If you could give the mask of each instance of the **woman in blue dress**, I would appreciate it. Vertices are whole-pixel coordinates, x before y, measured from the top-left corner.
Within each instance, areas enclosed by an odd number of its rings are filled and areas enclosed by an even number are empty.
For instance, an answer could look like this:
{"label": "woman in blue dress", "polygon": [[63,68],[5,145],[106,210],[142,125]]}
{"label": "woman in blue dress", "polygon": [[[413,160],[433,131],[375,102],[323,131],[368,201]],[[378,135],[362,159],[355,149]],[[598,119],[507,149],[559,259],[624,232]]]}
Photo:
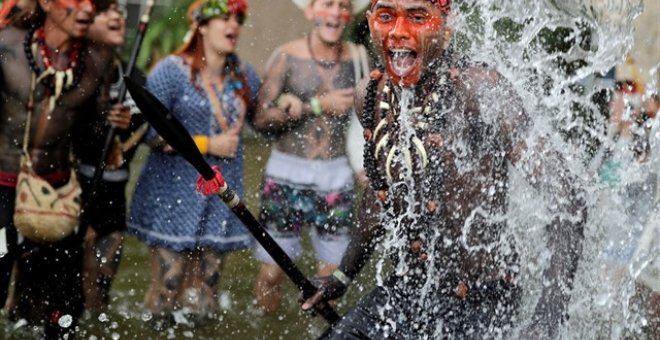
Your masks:
{"label": "woman in blue dress", "polygon": [[[171,321],[171,311],[178,309],[202,318],[211,316],[217,307],[217,291],[223,256],[228,252],[251,247],[252,239],[240,222],[216,197],[205,197],[195,191],[197,172],[182,157],[175,152],[152,130],[147,137],[152,150],[139,178],[133,198],[128,230],[149,246],[151,251],[151,283],[145,298],[145,306],[152,313]],[[247,9],[246,0],[197,0],[189,7],[188,16],[191,23],[190,32],[184,44],[178,51],[159,62],[147,80],[148,88],[182,123],[193,137],[198,147],[210,164],[219,166],[226,179],[239,194],[243,194],[244,148],[240,132],[244,122],[250,121],[260,81],[252,67],[240,62],[235,53],[236,44]]]}

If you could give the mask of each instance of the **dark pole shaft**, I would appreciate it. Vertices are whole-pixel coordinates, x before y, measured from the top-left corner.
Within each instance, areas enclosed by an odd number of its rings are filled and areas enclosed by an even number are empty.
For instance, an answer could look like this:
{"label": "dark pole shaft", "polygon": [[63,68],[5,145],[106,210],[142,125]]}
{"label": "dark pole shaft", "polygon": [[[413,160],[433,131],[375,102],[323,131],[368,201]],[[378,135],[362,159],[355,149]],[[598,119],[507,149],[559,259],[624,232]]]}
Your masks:
{"label": "dark pole shaft", "polygon": [[[317,287],[313,285],[299,269],[292,260],[265,230],[246,207],[242,200],[233,206],[231,202],[237,196],[229,187],[226,191],[218,195],[231,209],[256,239],[268,252],[271,257],[292,281],[302,293],[304,299],[311,297],[317,291]],[[331,324],[335,324],[341,317],[324,301],[315,307],[315,311],[317,312]]]}
{"label": "dark pole shaft", "polygon": [[[244,203],[233,190],[229,188],[218,168],[215,172],[204,158],[187,130],[165,106],[152,94],[129,78],[125,76],[125,83],[137,105],[147,120],[163,139],[187,161],[195,168],[205,181],[210,182],[210,187],[205,187],[204,182],[198,182],[198,191],[206,195],[217,194],[239,219],[285,273],[303,293],[303,297],[307,298],[314,294],[317,289],[302,273],[288,256],[254,217],[246,207]],[[322,303],[315,306],[314,310],[332,324],[341,319],[328,303]]]}
{"label": "dark pole shaft", "polygon": [[[124,72],[126,74],[120,76],[121,85],[118,94],[117,103],[123,103],[127,93],[127,89],[123,77],[124,75],[130,77],[135,67],[136,61],[149,24],[151,13],[154,7],[154,0],[149,0],[146,4],[146,8],[145,12],[140,19],[135,40],[127,66]],[[115,134],[115,127],[110,127],[107,131],[106,138],[104,142],[99,163],[95,168],[91,186],[93,195],[100,182],[106,167],[106,160],[110,150]]]}

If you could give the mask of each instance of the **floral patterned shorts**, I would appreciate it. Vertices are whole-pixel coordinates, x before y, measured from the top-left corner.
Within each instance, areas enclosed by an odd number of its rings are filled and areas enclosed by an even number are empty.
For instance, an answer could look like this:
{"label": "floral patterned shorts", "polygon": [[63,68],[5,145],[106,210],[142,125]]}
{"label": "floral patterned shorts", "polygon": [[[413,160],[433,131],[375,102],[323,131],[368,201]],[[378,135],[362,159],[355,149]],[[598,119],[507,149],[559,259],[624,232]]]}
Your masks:
{"label": "floral patterned shorts", "polygon": [[304,224],[314,227],[316,232],[321,239],[348,234],[352,219],[354,199],[354,191],[352,186],[340,191],[321,192],[308,188],[300,188],[278,182],[272,178],[266,177],[264,180],[261,201],[260,220],[263,226],[275,237],[298,237]]}

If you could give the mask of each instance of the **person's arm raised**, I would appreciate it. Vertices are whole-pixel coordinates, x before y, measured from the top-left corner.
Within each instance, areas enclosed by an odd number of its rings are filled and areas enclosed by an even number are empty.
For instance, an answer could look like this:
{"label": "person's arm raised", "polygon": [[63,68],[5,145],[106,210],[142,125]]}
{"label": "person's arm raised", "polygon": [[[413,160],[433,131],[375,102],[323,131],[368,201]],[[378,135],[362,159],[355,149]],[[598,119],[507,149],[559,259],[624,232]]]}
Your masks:
{"label": "person's arm raised", "polygon": [[524,156],[515,163],[519,169],[522,169],[529,183],[547,198],[550,203],[549,213],[553,216],[551,222],[545,226],[547,246],[550,252],[549,262],[543,272],[543,288],[541,296],[536,306],[531,322],[526,331],[528,335],[538,338],[554,338],[562,323],[568,319],[568,304],[572,295],[573,283],[582,251],[584,237],[583,232],[587,216],[587,212],[584,194],[579,185],[579,180],[567,169],[565,161],[559,152],[550,148],[544,142],[539,141],[532,151],[528,150],[529,157]]}
{"label": "person's arm raised", "polygon": [[545,339],[555,337],[561,325],[568,317],[568,304],[572,294],[574,277],[582,254],[583,232],[587,216],[586,202],[579,178],[572,173],[568,166],[567,158],[559,145],[553,145],[551,136],[544,133],[537,135],[531,135],[532,125],[530,117],[526,114],[521,101],[503,77],[497,75],[492,86],[505,95],[499,104],[501,128],[500,132],[504,137],[509,161],[521,172],[527,181],[548,204],[548,212],[550,219],[544,229],[548,249],[551,254],[543,272],[543,286],[541,295],[531,321],[522,332],[531,338]]}

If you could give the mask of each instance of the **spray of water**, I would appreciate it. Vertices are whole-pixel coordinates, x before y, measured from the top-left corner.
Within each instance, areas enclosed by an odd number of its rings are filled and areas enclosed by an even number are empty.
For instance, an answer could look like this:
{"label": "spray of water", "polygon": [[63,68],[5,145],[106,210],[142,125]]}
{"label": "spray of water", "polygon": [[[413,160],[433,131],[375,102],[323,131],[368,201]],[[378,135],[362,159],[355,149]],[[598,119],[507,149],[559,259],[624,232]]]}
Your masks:
{"label": "spray of water", "polygon": [[[545,148],[559,154],[565,168],[569,170],[586,203],[588,218],[585,226],[583,249],[568,310],[570,317],[559,334],[563,338],[643,338],[650,321],[634,297],[636,281],[658,261],[658,249],[653,244],[640,247],[639,243],[659,233],[660,227],[646,228],[649,223],[658,222],[657,175],[660,164],[658,121],[632,126],[632,134],[646,136],[646,142],[652,151],[642,163],[634,153],[635,143],[628,139],[612,137],[607,112],[598,97],[608,92],[594,79],[622,61],[632,45],[633,20],[643,9],[641,0],[513,0],[509,1],[471,0],[462,2],[453,9],[451,22],[455,29],[456,48],[500,73],[512,87],[533,123],[527,138],[530,145],[542,137]],[[521,268],[514,268],[521,276],[522,303],[517,316],[519,325],[529,324],[546,281],[542,276],[551,255],[546,246],[544,228],[555,217],[556,205],[549,196],[563,194],[552,190],[561,183],[546,183],[536,187],[518,171],[510,171],[508,188],[509,202],[504,214],[485,213],[474,207],[459,240],[469,252],[490,251],[498,247],[506,253],[505,243],[514,239]],[[405,257],[409,249],[408,239],[400,232],[402,225],[416,225],[420,207],[410,203],[385,225],[389,232],[384,248],[399,249],[399,257]],[[494,225],[505,223],[507,227],[502,235],[490,244],[469,245],[470,219],[487,215]],[[398,144],[401,149],[411,149],[413,94],[403,91],[400,96],[397,118],[402,130]],[[421,305],[433,310],[433,290],[438,288],[436,280],[429,278],[442,277],[442,264],[430,264],[427,279],[420,289]],[[403,173],[398,185],[408,188],[416,187],[408,177],[415,170],[407,167],[406,155],[400,151],[394,158]],[[492,98],[493,108],[482,107],[482,117],[487,124],[498,120],[498,98]],[[435,246],[443,239],[442,230],[429,237],[429,260],[434,261]],[[618,164],[616,182],[603,180],[603,170],[610,163]],[[434,333],[422,335],[431,338],[443,337],[442,325],[438,325]],[[459,141],[452,146],[455,153],[471,149]],[[393,271],[403,273],[411,269],[400,260]],[[555,165],[541,154],[539,164],[551,167]],[[417,202],[419,197],[410,190],[407,202]],[[380,310],[383,317],[387,317],[391,305]],[[647,92],[655,92],[656,84],[647,84]],[[492,334],[516,334],[517,330],[505,333],[494,330]],[[631,117],[630,109],[623,115]],[[552,181],[552,176],[540,181]]]}

